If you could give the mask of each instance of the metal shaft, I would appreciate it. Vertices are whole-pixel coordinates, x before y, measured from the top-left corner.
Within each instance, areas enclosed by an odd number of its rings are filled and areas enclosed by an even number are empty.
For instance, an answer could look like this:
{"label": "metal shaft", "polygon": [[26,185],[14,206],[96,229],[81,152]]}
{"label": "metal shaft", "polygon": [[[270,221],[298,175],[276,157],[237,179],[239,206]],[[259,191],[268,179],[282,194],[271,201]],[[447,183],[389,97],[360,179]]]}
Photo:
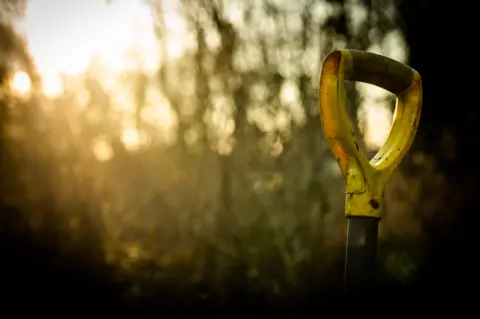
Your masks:
{"label": "metal shaft", "polygon": [[345,287],[348,294],[353,297],[360,297],[364,298],[373,293],[375,288],[376,276],[376,258],[377,250],[378,228],[379,219],[366,217],[348,217],[348,225],[346,249],[345,270]]}

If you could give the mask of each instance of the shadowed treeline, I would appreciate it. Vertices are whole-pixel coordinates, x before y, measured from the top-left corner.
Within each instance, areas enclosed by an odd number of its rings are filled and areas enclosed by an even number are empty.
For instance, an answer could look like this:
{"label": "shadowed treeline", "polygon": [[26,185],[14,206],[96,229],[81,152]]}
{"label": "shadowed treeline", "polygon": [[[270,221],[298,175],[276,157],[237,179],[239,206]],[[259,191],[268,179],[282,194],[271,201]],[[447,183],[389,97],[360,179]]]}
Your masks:
{"label": "shadowed treeline", "polygon": [[[421,73],[424,83],[424,109],[415,145],[387,187],[387,207],[380,229],[378,302],[395,307],[431,306],[431,302],[416,297],[430,295],[444,301],[451,284],[461,296],[473,274],[473,260],[463,249],[472,248],[470,214],[474,209],[476,171],[461,170],[476,163],[471,153],[477,116],[474,108],[452,113],[448,105],[472,105],[469,95],[455,95],[456,84],[474,93],[474,84],[443,79],[467,78],[467,68],[448,68],[449,59],[437,65],[430,48],[438,47],[438,58],[449,46],[445,33],[467,41],[472,35],[475,9],[431,1],[279,1],[184,1],[147,1],[161,59],[156,69],[148,69],[132,45],[132,67],[121,71],[108,69],[103,57],[93,57],[89,67],[79,75],[63,75],[61,93],[50,97],[41,90],[46,78],[37,68],[26,40],[13,27],[24,18],[25,2],[17,0],[0,5],[0,173],[0,274],[2,306],[45,309],[61,306],[77,312],[89,309],[160,313],[171,310],[215,311],[233,315],[284,313],[293,315],[303,311],[327,312],[326,306],[343,302],[342,283],[345,232],[343,180],[321,133],[317,96],[319,72],[323,57],[335,47],[374,51],[406,62]],[[347,106],[366,153],[375,154],[382,125],[391,117],[392,97],[362,85],[348,84]],[[14,85],[20,71],[29,75],[28,90],[23,91]],[[375,123],[377,114],[388,114]],[[445,18],[462,22],[442,23]],[[462,15],[448,15],[452,10]]]}

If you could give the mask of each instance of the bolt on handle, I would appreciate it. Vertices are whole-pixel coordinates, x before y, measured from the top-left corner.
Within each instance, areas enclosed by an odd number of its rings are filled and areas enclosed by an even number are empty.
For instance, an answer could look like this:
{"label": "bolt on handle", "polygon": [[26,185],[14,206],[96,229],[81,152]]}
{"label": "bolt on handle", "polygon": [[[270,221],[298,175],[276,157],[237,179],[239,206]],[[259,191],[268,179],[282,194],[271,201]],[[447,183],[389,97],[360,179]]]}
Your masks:
{"label": "bolt on handle", "polygon": [[[324,59],[320,79],[319,98],[321,122],[328,144],[332,150],[345,179],[347,197],[346,216],[360,216],[380,218],[383,205],[383,195],[385,186],[391,174],[401,161],[413,142],[420,119],[422,99],[422,83],[420,75],[413,69],[399,62],[383,56],[367,52],[351,50],[337,50],[332,52]],[[345,106],[345,96],[344,81],[356,81],[371,84],[387,90],[396,95],[397,101],[391,130],[384,145],[373,158],[369,161],[359,148]]]}

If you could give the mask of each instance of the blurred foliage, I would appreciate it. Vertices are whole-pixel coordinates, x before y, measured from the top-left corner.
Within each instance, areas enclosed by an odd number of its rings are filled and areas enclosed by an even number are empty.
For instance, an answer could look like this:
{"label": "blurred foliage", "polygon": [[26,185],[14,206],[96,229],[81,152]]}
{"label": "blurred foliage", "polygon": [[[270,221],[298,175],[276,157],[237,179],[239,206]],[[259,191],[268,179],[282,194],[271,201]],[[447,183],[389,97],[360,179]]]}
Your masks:
{"label": "blurred foliage", "polygon": [[[37,256],[23,257],[31,272],[41,260],[55,269],[66,268],[112,283],[121,283],[123,297],[134,303],[169,294],[191,295],[198,300],[240,298],[238,293],[276,298],[336,287],[341,281],[345,232],[343,180],[322,136],[317,105],[318,74],[322,59],[332,48],[347,47],[395,55],[399,49],[406,58],[409,54],[405,47],[392,47],[392,37],[401,37],[397,24],[397,16],[394,1],[235,1],[180,0],[178,13],[186,28],[174,29],[165,21],[173,15],[165,1],[147,1],[155,20],[155,30],[161,50],[161,65],[154,74],[140,68],[117,76],[118,91],[110,90],[104,78],[112,75],[102,68],[102,60],[93,60],[89,69],[81,76],[64,78],[64,91],[59,97],[49,98],[40,93],[41,82],[21,37],[14,32],[8,13],[21,11],[25,3],[5,2],[0,25],[1,133],[1,215],[2,249],[11,256],[44,248]],[[422,173],[414,175],[399,170],[391,180],[387,193],[387,211],[381,227],[381,261],[388,280],[409,283],[421,259],[423,231],[417,208],[425,188],[436,189],[436,196],[446,193],[446,179],[437,170],[431,155],[413,151],[408,161]],[[16,70],[26,70],[34,81],[29,96],[19,96],[9,89],[9,80]],[[348,104],[352,120],[357,122],[358,109],[363,97],[352,83],[348,93]],[[167,46],[172,37],[185,39],[185,49],[181,56],[172,56]],[[428,201],[422,199],[423,211],[435,211],[440,204],[435,197]],[[43,276],[39,270],[29,277]],[[155,112],[168,115],[158,119]]]}

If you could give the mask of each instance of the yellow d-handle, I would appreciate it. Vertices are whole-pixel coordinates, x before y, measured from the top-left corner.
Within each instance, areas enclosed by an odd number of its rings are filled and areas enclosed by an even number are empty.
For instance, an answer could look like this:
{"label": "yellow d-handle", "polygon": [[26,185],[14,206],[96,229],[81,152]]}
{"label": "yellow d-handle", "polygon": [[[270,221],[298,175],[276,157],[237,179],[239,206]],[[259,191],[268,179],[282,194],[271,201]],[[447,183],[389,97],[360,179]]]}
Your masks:
{"label": "yellow d-handle", "polygon": [[[422,99],[422,84],[420,74],[404,64],[383,56],[366,52],[351,50],[337,50],[330,53],[323,62],[320,80],[319,97],[321,121],[327,141],[335,156],[346,183],[346,215],[380,218],[383,205],[383,198],[385,186],[390,176],[402,159],[412,144],[420,119]],[[387,90],[396,95],[397,101],[391,131],[384,145],[370,162],[360,149],[354,135],[350,121],[345,108],[345,102],[344,81],[356,81],[372,84]]]}

